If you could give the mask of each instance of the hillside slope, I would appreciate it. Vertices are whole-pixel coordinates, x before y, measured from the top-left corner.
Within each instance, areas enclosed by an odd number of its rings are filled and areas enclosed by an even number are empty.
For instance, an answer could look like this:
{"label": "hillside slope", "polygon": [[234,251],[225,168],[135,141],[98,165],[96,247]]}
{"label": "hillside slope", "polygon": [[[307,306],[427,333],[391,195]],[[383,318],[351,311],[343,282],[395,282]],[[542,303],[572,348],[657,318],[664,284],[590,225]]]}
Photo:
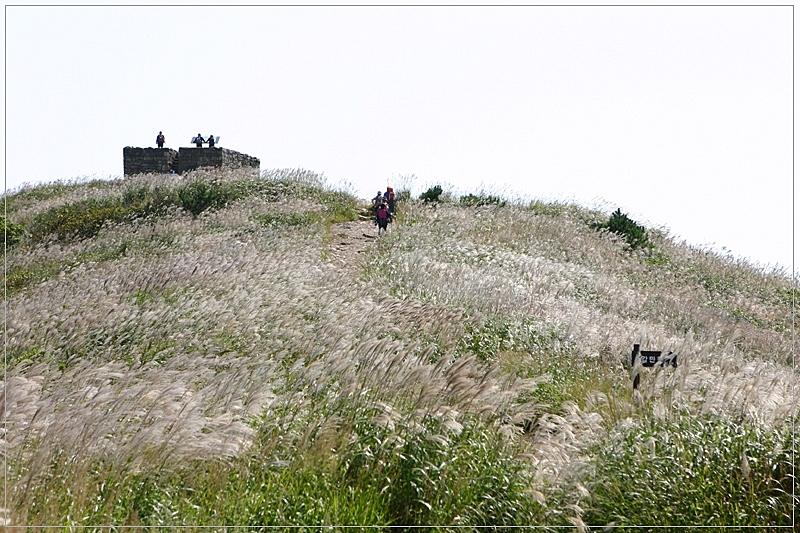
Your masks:
{"label": "hillside slope", "polygon": [[[573,205],[546,204],[466,206],[455,203],[402,202],[389,234],[376,239],[374,226],[358,219],[359,201],[308,171],[270,171],[258,177],[243,171],[200,171],[185,177],[155,176],[27,187],[7,194],[9,221],[25,229],[6,254],[7,317],[5,398],[8,523],[39,525],[281,526],[374,525],[482,526],[487,525],[791,525],[797,380],[792,369],[792,303],[797,293],[789,278],[690,247],[650,229],[653,251],[630,250],[618,236],[595,228],[605,215]],[[678,368],[631,369],[632,344],[678,353]],[[634,392],[631,373],[641,371],[641,385]],[[668,492],[673,504],[654,506]]]}

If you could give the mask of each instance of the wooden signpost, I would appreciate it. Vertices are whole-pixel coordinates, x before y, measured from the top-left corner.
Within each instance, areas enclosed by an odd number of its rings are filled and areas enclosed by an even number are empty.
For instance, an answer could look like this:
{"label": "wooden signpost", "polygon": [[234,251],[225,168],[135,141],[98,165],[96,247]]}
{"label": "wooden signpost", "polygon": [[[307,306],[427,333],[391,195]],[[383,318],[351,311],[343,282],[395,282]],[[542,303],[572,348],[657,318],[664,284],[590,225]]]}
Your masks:
{"label": "wooden signpost", "polygon": [[[631,359],[631,366],[635,367],[637,355],[639,357],[642,367],[652,367],[657,364],[662,367],[667,366],[677,367],[677,355],[670,351],[667,355],[662,356],[662,351],[654,351],[640,350],[640,344],[634,344]],[[638,372],[634,375],[633,382],[633,388],[638,390],[639,381],[640,377]]]}

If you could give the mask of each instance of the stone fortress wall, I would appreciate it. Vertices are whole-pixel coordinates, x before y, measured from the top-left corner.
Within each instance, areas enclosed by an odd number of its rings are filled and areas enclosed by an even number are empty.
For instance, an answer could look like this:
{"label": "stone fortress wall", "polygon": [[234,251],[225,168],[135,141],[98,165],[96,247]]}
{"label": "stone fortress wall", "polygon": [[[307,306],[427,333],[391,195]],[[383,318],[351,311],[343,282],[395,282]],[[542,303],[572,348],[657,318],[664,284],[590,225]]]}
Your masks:
{"label": "stone fortress wall", "polygon": [[260,169],[260,159],[222,147],[204,148],[190,148],[182,147],[177,151],[166,148],[152,148],[124,147],[123,152],[124,175],[130,175],[144,173],[175,173],[179,174],[200,168],[205,167],[250,168]]}
{"label": "stone fortress wall", "polygon": [[212,147],[210,148],[180,148],[178,168],[178,174],[204,167],[248,168],[246,167],[260,168],[260,160],[254,157],[221,147]]}
{"label": "stone fortress wall", "polygon": [[179,152],[173,149],[161,148],[152,148],[124,147],[123,152],[124,175],[130,175],[144,173],[165,173],[178,172],[178,164]]}

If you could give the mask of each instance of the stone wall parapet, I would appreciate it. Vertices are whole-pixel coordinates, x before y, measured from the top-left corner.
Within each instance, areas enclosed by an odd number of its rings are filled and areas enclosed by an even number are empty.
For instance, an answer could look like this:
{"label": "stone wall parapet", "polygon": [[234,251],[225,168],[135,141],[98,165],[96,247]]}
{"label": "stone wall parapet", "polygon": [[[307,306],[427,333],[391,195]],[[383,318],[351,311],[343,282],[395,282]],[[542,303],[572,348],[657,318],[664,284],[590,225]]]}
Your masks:
{"label": "stone wall parapet", "polygon": [[130,147],[123,148],[123,155],[124,175],[128,175],[146,173],[169,173],[178,171],[178,163],[179,153],[175,150],[167,148],[150,148]]}
{"label": "stone wall parapet", "polygon": [[205,167],[250,168],[260,168],[260,159],[225,148],[219,147],[200,148],[182,147],[179,151],[179,174],[189,171]]}
{"label": "stone wall parapet", "polygon": [[217,168],[221,167],[234,168],[260,168],[260,159],[222,147],[193,148],[182,147],[178,151],[167,148],[154,148],[124,147],[123,152],[124,175],[129,175],[145,173],[175,173],[179,174],[205,167]]}

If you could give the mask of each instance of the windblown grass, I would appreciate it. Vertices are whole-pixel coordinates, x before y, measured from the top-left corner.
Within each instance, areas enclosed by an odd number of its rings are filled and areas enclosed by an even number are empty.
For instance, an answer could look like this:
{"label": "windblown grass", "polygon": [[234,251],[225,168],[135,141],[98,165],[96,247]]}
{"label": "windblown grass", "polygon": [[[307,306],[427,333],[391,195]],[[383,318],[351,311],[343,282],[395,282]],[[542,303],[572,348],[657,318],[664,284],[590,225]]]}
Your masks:
{"label": "windblown grass", "polygon": [[[632,251],[616,235],[592,229],[602,215],[576,206],[518,202],[400,203],[393,231],[375,243],[355,276],[326,259],[332,224],[357,218],[362,202],[311,172],[269,171],[258,177],[243,171],[202,171],[186,177],[141,176],[123,180],[28,187],[8,194],[11,221],[29,228],[87,206],[120,206],[127,214],[86,225],[76,216],[61,217],[92,232],[45,230],[25,236],[8,254],[7,378],[4,384],[10,524],[63,526],[307,526],[429,526],[439,532],[461,526],[567,525],[785,525],[790,521],[796,450],[790,427],[797,415],[791,359],[791,300],[797,289],[784,274],[762,270],[677,243],[659,231],[648,230],[654,250]],[[632,343],[679,354],[678,368],[630,369]],[[651,501],[671,486],[680,502],[662,507]],[[631,372],[642,372],[639,390],[631,390]]]}

